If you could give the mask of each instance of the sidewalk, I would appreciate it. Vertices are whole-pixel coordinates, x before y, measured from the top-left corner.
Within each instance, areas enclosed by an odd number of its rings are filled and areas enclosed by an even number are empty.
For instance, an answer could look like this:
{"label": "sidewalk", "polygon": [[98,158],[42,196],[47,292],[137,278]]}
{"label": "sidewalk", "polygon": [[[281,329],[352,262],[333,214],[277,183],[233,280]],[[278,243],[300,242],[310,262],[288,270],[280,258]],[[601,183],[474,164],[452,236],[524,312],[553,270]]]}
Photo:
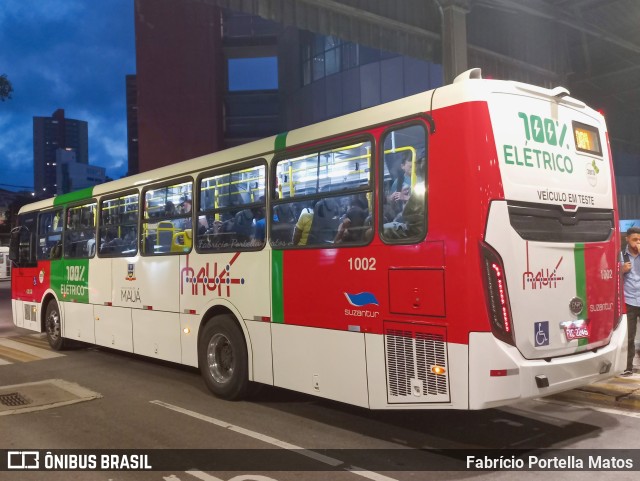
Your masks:
{"label": "sidewalk", "polygon": [[583,404],[595,404],[603,406],[619,408],[636,411],[640,411],[640,369],[634,366],[634,375],[627,377],[623,377],[615,376],[604,381],[599,382],[584,386],[580,388],[548,397],[551,399],[555,399],[567,402],[575,402]]}

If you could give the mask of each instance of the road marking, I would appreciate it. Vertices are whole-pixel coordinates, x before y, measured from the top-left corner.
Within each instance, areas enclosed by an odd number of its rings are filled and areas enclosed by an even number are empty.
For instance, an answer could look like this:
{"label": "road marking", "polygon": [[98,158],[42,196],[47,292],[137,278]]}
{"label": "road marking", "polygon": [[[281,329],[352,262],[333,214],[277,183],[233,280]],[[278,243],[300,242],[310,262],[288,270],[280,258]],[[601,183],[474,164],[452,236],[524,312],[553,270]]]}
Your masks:
{"label": "road marking", "polygon": [[158,400],[150,401],[151,403],[201,420],[229,430],[278,447],[284,449],[289,450],[312,459],[333,467],[343,466],[344,470],[359,476],[376,481],[398,481],[394,478],[392,478],[354,466],[348,466],[343,461],[330,457],[321,454],[254,431],[238,426],[192,411]]}
{"label": "road marking", "polygon": [[60,357],[64,357],[64,355],[48,349],[44,349],[33,345],[30,343],[18,342],[10,338],[0,338],[0,355],[2,347],[25,353],[34,357],[30,360],[49,359]]}
{"label": "road marking", "polygon": [[547,399],[539,398],[534,401],[545,403],[561,405],[562,406],[573,407],[592,410],[608,414],[613,414],[636,418],[640,418],[640,412],[631,411],[617,408],[609,408],[595,405],[591,403],[570,402],[552,399]]}
{"label": "road marking", "polygon": [[[278,481],[273,478],[262,475],[252,474],[247,474],[243,475],[238,475],[228,480],[229,481]],[[225,481],[221,479],[207,473],[201,471],[195,470],[190,470],[185,472],[203,481]]]}
{"label": "road marking", "polygon": [[7,360],[22,362],[28,362],[38,360],[40,359],[37,356],[27,353],[19,349],[15,349],[10,347],[4,346],[0,342],[0,358]]}

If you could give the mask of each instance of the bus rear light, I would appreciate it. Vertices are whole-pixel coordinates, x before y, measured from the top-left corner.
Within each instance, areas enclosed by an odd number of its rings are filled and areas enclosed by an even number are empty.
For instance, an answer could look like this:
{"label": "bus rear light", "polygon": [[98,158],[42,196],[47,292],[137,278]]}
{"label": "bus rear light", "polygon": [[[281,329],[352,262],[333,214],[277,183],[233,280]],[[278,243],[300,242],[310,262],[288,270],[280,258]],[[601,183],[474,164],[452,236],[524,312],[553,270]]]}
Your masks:
{"label": "bus rear light", "polygon": [[512,318],[510,309],[508,292],[504,270],[504,266],[500,257],[493,249],[483,242],[480,243],[481,248],[485,285],[485,295],[492,332],[499,339],[511,345],[515,345],[512,326]]}
{"label": "bus rear light", "polygon": [[497,370],[490,370],[490,376],[493,377],[500,377],[507,376],[508,373],[506,369],[501,369]]}

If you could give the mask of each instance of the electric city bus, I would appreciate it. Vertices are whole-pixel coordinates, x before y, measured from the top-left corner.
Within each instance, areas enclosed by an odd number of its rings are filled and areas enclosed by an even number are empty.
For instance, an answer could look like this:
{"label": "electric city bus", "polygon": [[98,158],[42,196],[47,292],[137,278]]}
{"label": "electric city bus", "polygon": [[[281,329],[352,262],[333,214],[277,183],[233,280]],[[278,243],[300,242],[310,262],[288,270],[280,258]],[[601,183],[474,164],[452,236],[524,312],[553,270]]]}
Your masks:
{"label": "electric city bus", "polygon": [[62,349],[70,339],[199,368],[210,391],[225,399],[242,399],[252,383],[262,383],[372,409],[483,409],[556,393],[609,377],[625,369],[626,323],[622,323],[615,186],[607,131],[603,117],[561,88],[550,89],[509,81],[482,79],[478,68],[462,74],[450,85],[230,149],[37,202],[21,208],[11,244],[13,322],[18,326],[46,334],[53,349]]}

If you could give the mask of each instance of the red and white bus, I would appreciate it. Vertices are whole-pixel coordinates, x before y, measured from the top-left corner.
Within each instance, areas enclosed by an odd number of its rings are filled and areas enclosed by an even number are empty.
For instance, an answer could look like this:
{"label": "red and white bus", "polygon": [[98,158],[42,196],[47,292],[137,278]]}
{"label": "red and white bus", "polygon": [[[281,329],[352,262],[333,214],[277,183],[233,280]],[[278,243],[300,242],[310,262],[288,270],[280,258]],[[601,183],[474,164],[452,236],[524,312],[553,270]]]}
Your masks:
{"label": "red and white bus", "polygon": [[15,325],[47,334],[52,348],[61,349],[67,340],[77,340],[200,368],[207,386],[219,397],[241,399],[251,382],[264,383],[372,409],[481,409],[551,394],[609,377],[625,368],[626,323],[621,323],[616,199],[611,157],[604,118],[560,87],[552,90],[509,81],[483,80],[477,68],[459,76],[451,85],[234,148],[22,207],[12,239],[12,304]]}

